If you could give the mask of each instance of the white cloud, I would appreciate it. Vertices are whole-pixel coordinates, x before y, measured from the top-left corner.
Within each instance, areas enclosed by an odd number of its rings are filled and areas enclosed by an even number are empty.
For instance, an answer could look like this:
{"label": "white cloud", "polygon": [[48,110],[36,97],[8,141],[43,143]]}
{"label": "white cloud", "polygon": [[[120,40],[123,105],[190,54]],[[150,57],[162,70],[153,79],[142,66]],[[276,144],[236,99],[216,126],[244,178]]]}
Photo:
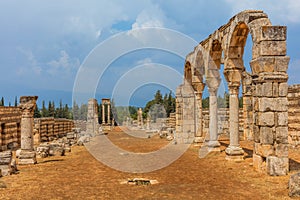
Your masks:
{"label": "white cloud", "polygon": [[152,59],[150,58],[144,58],[146,59],[138,60],[136,63],[136,65],[142,65],[152,63]]}
{"label": "white cloud", "polygon": [[71,59],[68,54],[65,50],[61,50],[60,52],[60,56],[57,60],[53,60],[47,63],[47,64],[49,67],[47,71],[49,74],[54,75],[62,74],[65,75],[65,73],[69,73],[73,71],[79,67],[80,63],[79,59],[75,58],[73,58]]}
{"label": "white cloud", "polygon": [[[39,65],[39,64],[34,55],[32,51],[30,50],[25,49],[22,47],[17,47],[17,50],[23,54],[26,58],[27,59],[27,63],[25,64],[27,67],[27,71],[28,69],[29,68],[34,74],[39,75],[40,75],[42,71],[42,69]],[[17,69],[17,74],[20,75],[24,74],[25,71],[22,67]]]}
{"label": "white cloud", "polygon": [[232,15],[236,14],[241,11],[244,10],[254,9],[258,10],[262,10],[269,15],[271,22],[276,22],[272,24],[282,23],[286,23],[288,22],[295,23],[300,23],[300,16],[299,12],[300,8],[300,1],[290,0],[267,0],[263,1],[259,0],[250,0],[242,1],[230,0],[226,0],[226,2],[230,4],[232,8]]}
{"label": "white cloud", "polygon": [[151,10],[155,12],[152,12],[147,10],[143,10],[137,17],[136,21],[135,22],[132,26],[132,29],[142,28],[155,27],[164,27],[163,19],[163,15],[161,11],[157,8]]}

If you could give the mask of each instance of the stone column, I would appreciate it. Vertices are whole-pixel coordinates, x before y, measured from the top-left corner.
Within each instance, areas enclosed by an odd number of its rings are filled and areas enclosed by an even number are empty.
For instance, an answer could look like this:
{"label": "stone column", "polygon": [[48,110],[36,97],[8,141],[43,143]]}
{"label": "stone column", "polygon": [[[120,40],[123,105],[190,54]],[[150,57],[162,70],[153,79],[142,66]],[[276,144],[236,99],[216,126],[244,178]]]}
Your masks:
{"label": "stone column", "polygon": [[22,112],[21,125],[21,151],[19,156],[19,160],[18,164],[34,164],[37,162],[36,159],[36,154],[33,148],[34,143],[33,136],[34,120],[33,116],[34,114],[34,110],[36,106],[36,101],[38,97],[36,96],[24,96],[20,97],[20,107]]}
{"label": "stone column", "polygon": [[2,124],[0,122],[0,151],[2,151]]}
{"label": "stone column", "polygon": [[210,139],[207,145],[209,146],[210,151],[220,151],[220,144],[218,141],[218,128],[217,109],[217,88],[209,88],[209,95],[210,93],[209,100],[209,115],[210,119],[209,124],[209,131]]}
{"label": "stone column", "polygon": [[102,124],[105,124],[105,120],[106,122],[105,117],[105,106],[106,105],[102,104]]}
{"label": "stone column", "polygon": [[87,133],[93,134],[97,134],[98,132],[98,104],[96,99],[91,98],[90,100],[89,98],[88,105],[87,122],[86,127]]}
{"label": "stone column", "polygon": [[202,122],[203,118],[202,113],[202,92],[195,92],[196,98],[196,108],[199,108],[195,111],[197,111],[196,116],[197,120],[195,121],[197,122],[196,127],[195,138],[195,142],[198,143],[202,141],[203,139],[203,133]]}
{"label": "stone column", "polygon": [[238,97],[239,91],[239,86],[229,86],[229,90],[230,94],[229,101],[230,108],[229,109],[229,123],[230,140],[230,144],[226,149],[225,151],[227,155],[226,158],[228,160],[243,160],[243,156],[244,152],[239,143],[239,101]]}
{"label": "stone column", "polygon": [[108,104],[107,109],[108,109],[107,114],[108,112],[107,116],[108,114],[107,119],[107,124],[111,124],[110,119],[110,104]]}

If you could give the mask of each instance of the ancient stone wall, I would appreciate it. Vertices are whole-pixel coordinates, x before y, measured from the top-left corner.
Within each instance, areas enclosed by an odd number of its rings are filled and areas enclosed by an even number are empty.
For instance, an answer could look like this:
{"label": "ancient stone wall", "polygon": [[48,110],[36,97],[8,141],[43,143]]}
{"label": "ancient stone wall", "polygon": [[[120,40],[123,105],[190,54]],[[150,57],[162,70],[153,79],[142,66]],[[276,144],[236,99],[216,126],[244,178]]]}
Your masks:
{"label": "ancient stone wall", "polygon": [[[218,120],[218,135],[224,134],[225,135],[229,136],[229,108],[220,108],[219,107],[217,116]],[[209,133],[209,109],[203,109],[202,113],[203,117],[203,122],[202,120],[203,126],[202,124],[204,135],[205,135]],[[243,116],[243,110],[241,107],[239,110],[239,117],[240,115],[239,122],[239,133],[240,137],[243,137],[244,135],[244,130],[243,125],[244,121]]]}
{"label": "ancient stone wall", "polygon": [[170,113],[169,119],[168,117],[166,123],[168,127],[175,129],[176,125],[176,113]]}
{"label": "ancient stone wall", "polygon": [[8,149],[15,148],[20,146],[21,128],[20,124],[21,122],[21,113],[19,107],[8,107],[0,106],[0,151],[3,151]]}
{"label": "ancient stone wall", "polygon": [[37,144],[41,142],[44,142],[51,141],[56,138],[61,137],[72,131],[72,128],[74,128],[74,124],[73,120],[63,119],[56,119],[52,117],[48,117],[50,118],[35,118],[34,121],[34,136],[35,144]]}
{"label": "ancient stone wall", "polygon": [[74,124],[76,128],[80,128],[81,131],[86,131],[86,129],[87,121],[83,120],[76,120],[75,119]]}
{"label": "ancient stone wall", "polygon": [[294,146],[298,146],[300,143],[300,96],[300,84],[296,85],[292,85],[288,87],[288,127],[289,135],[288,140],[290,145]]}

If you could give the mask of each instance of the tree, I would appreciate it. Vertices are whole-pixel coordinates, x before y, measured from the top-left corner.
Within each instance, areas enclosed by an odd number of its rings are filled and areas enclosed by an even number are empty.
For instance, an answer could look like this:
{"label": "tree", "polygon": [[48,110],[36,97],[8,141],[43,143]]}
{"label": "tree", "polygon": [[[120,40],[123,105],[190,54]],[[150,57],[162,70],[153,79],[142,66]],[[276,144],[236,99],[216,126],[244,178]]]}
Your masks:
{"label": "tree", "polygon": [[158,90],[155,95],[154,100],[156,104],[162,104],[163,102],[162,95],[160,91],[161,90]]}
{"label": "tree", "polygon": [[49,101],[48,106],[48,113],[49,117],[54,117],[55,115],[55,106],[54,101],[50,102],[52,101]]}
{"label": "tree", "polygon": [[73,118],[74,120],[78,120],[79,118],[79,113],[80,115],[79,111],[79,107],[77,103],[76,102],[75,100],[73,103],[72,111],[73,113]]}
{"label": "tree", "polygon": [[41,116],[42,117],[48,117],[49,115],[49,113],[45,106],[45,102],[43,99],[42,103]]}
{"label": "tree", "polygon": [[80,109],[80,114],[79,119],[82,120],[87,120],[87,112],[88,108],[87,104],[81,104]]}
{"label": "tree", "polygon": [[209,108],[209,97],[205,97],[207,98],[202,99],[202,107],[205,108]]}
{"label": "tree", "polygon": [[168,117],[171,115],[169,114],[175,112],[176,104],[176,99],[172,96],[172,92],[170,91],[166,100],[165,101],[167,102],[164,102],[165,106],[165,109],[167,113],[167,117]]}
{"label": "tree", "polygon": [[34,118],[40,118],[41,116],[41,114],[39,110],[38,106],[36,106],[34,112]]}
{"label": "tree", "polygon": [[65,104],[65,105],[62,112],[63,114],[62,113],[62,118],[71,119],[69,109],[68,104]]}
{"label": "tree", "polygon": [[243,106],[243,97],[241,97],[243,96],[239,97],[239,108],[242,108]]}
{"label": "tree", "polygon": [[64,116],[63,111],[63,106],[61,98],[60,101],[59,106],[60,107],[56,108],[55,113],[55,117],[58,118],[63,118],[63,114]]}
{"label": "tree", "polygon": [[17,96],[15,96],[15,100],[14,105],[16,108],[18,105]]}
{"label": "tree", "polygon": [[4,106],[4,97],[2,97],[0,102],[0,106]]}

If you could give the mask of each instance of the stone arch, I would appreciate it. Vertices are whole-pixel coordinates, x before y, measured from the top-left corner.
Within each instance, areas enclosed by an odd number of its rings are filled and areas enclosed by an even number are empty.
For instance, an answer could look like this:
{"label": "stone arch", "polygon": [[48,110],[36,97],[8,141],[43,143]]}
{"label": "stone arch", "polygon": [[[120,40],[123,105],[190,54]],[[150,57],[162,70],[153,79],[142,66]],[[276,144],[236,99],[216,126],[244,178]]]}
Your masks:
{"label": "stone arch", "polygon": [[189,61],[188,60],[185,64],[184,72],[184,76],[185,82],[190,83],[188,84],[192,84],[192,69],[191,65]]}
{"label": "stone arch", "polygon": [[[188,78],[193,77],[193,66],[198,69],[196,64],[199,56],[200,48],[203,59],[206,84],[210,93],[210,116],[216,115],[216,110],[214,98],[220,82],[220,76],[219,74],[220,64],[224,62],[224,72],[230,91],[231,105],[236,105],[238,94],[238,90],[242,79],[246,79],[249,87],[245,87],[250,91],[253,90],[253,94],[251,93],[253,116],[252,126],[255,145],[253,156],[253,166],[259,170],[265,170],[265,165],[268,173],[274,175],[286,175],[288,170],[287,143],[288,131],[287,122],[280,119],[287,116],[287,81],[288,77],[286,72],[288,67],[289,58],[286,54],[286,26],[272,26],[268,16],[263,11],[255,10],[247,10],[239,13],[230,19],[228,23],[222,26],[198,45],[192,53],[188,55],[189,61],[189,65],[185,66],[189,75]],[[250,65],[252,73],[248,75],[244,69],[243,55],[247,37],[250,32],[252,39],[252,58]],[[234,148],[226,152],[233,156],[237,155],[234,150],[240,150],[237,145],[239,145],[235,134],[235,140],[230,135],[230,145]],[[214,138],[210,138],[209,147],[218,147],[218,142]],[[229,126],[233,127],[237,120],[236,114],[230,114],[230,124],[233,120],[235,122]],[[211,124],[214,119],[210,117],[210,128],[216,126],[215,123]],[[214,131],[210,129],[210,137]],[[204,68],[199,68],[200,72]]]}

